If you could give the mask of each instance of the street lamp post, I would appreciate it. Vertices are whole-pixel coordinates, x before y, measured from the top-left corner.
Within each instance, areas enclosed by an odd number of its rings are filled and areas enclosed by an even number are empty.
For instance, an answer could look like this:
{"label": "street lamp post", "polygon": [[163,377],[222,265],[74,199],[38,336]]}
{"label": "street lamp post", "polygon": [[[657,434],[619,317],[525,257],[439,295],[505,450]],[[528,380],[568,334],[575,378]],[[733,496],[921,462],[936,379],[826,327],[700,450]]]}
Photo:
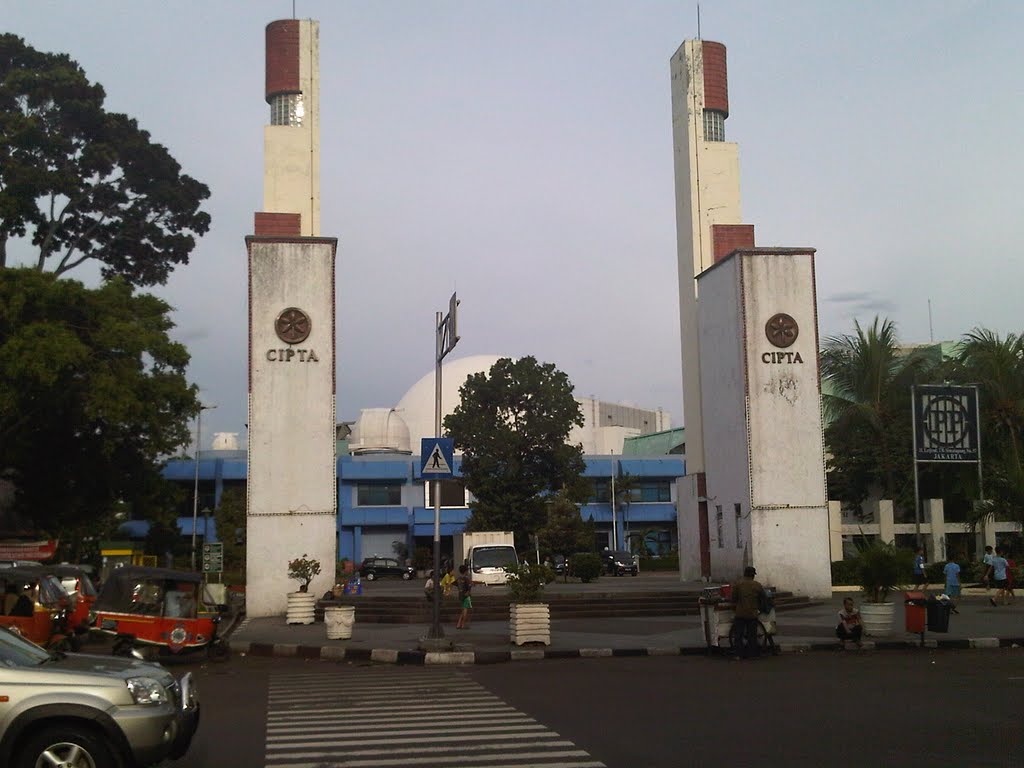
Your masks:
{"label": "street lamp post", "polygon": [[199,458],[201,439],[201,419],[203,410],[210,410],[216,408],[216,405],[209,406],[201,404],[197,416],[197,426],[194,459],[194,487],[192,531],[191,542],[191,567],[194,572],[196,569],[196,535],[198,512],[199,486]]}

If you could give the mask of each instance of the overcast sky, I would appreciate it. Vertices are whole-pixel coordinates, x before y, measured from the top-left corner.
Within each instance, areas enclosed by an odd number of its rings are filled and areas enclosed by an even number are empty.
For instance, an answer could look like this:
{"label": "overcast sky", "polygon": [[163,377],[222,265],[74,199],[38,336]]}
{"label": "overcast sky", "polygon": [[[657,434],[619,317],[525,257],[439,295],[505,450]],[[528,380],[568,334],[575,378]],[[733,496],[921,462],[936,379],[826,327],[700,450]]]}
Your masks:
{"label": "overcast sky", "polygon": [[[297,15],[320,20],[323,236],[338,236],[338,418],[353,421],[361,408],[393,405],[433,364],[433,316],[459,291],[461,341],[453,354],[532,355],[567,372],[580,394],[668,410],[676,426],[682,418],[669,59],[683,41],[697,36],[695,3],[579,0],[353,2],[297,0]],[[935,339],[955,338],[979,324],[1002,333],[1024,330],[1020,309],[1024,99],[1022,95],[1024,2],[742,2],[703,2],[701,36],[727,45],[730,107],[726,139],[739,143],[744,222],[756,224],[757,245],[815,246],[821,334],[845,333],[879,313],[894,320],[904,341],[928,341],[931,299]],[[159,293],[175,307],[176,335],[191,351],[190,378],[217,409],[203,416],[203,446],[217,430],[246,433],[246,275],[244,241],[262,204],[262,127],[270,118],[264,98],[264,26],[291,15],[291,1],[0,0],[0,25],[40,50],[67,52],[108,92],[107,108],[131,114],[196,177],[211,186],[212,229]],[[94,272],[78,269],[70,276],[92,282]]]}

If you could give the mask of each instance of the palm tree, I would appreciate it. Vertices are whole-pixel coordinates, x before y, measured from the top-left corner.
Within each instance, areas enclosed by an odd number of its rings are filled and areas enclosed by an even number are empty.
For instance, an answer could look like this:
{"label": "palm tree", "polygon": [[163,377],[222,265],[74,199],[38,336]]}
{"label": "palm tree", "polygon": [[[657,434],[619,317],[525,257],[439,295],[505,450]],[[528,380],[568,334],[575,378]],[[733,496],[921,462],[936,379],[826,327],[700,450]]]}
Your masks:
{"label": "palm tree", "polygon": [[986,329],[977,328],[964,336],[956,362],[955,373],[960,380],[973,382],[979,385],[981,403],[984,422],[988,429],[990,440],[1009,453],[1009,459],[1019,467],[1021,456],[1021,440],[1024,435],[1024,337],[1009,333],[1004,340],[997,334]]}
{"label": "palm tree", "polygon": [[951,373],[959,381],[979,385],[986,481],[985,495],[988,500],[976,511],[981,518],[997,512],[1009,512],[1020,519],[1024,500],[1024,468],[1021,463],[1021,451],[1024,438],[1024,337],[1010,333],[1004,338],[987,329],[977,328],[964,336]]}
{"label": "palm tree", "polygon": [[820,359],[823,382],[823,407],[828,425],[825,432],[826,446],[831,454],[830,469],[841,474],[845,485],[853,490],[852,502],[857,505],[876,487],[885,498],[896,499],[907,496],[911,472],[911,385],[922,379],[936,361],[933,349],[920,349],[907,352],[901,348],[893,321],[876,318],[866,329],[855,321],[855,334],[827,337]]}

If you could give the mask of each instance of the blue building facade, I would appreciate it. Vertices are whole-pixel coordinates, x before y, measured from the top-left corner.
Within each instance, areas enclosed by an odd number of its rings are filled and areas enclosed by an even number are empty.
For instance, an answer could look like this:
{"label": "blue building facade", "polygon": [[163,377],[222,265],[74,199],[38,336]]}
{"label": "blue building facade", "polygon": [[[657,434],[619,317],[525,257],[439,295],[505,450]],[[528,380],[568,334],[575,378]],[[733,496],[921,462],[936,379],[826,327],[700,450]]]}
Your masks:
{"label": "blue building facade", "polygon": [[[409,552],[432,543],[434,516],[431,482],[422,480],[419,456],[386,454],[357,456],[343,455],[337,459],[338,487],[338,510],[337,529],[339,557],[358,561],[371,555],[394,555],[397,542]],[[617,545],[625,549],[629,540],[642,537],[648,549],[657,554],[676,549],[676,479],[686,474],[683,456],[585,456],[585,475],[593,486],[590,500],[581,506],[581,516],[595,524],[595,548]],[[215,510],[227,488],[245,486],[247,467],[245,451],[201,451],[199,461],[199,509]],[[440,523],[443,550],[450,551],[452,534],[462,531],[470,512],[471,497],[461,484],[461,457],[455,456],[454,479],[441,482]],[[195,482],[196,462],[188,459],[174,459],[165,466],[164,477],[189,488],[189,499]],[[182,517],[182,526],[191,533],[191,517]],[[618,485],[613,512],[612,477]],[[197,528],[204,531],[202,511]]]}

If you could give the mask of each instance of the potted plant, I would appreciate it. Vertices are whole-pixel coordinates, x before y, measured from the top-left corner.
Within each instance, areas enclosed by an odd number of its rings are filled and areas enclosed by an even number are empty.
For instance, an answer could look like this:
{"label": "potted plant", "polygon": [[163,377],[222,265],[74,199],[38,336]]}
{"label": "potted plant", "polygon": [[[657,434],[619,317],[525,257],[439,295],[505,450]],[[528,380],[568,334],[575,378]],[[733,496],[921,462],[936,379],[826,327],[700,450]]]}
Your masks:
{"label": "potted plant", "polygon": [[304,553],[301,557],[290,561],[288,565],[288,577],[301,582],[298,591],[289,593],[288,597],[286,620],[287,624],[313,624],[316,598],[315,594],[309,592],[309,585],[313,578],[321,573],[321,567],[319,561],[310,558]]}
{"label": "potted plant", "polygon": [[512,643],[519,645],[529,642],[538,642],[550,646],[550,618],[549,605],[541,602],[544,585],[554,578],[554,573],[544,565],[534,565],[524,562],[513,568],[507,568],[510,599],[510,634]]}
{"label": "potted plant", "polygon": [[863,590],[865,602],[860,609],[866,635],[883,636],[890,634],[892,630],[895,604],[888,599],[891,592],[900,589],[912,567],[913,554],[908,550],[898,548],[894,544],[876,540],[858,550],[855,567],[859,582]]}

